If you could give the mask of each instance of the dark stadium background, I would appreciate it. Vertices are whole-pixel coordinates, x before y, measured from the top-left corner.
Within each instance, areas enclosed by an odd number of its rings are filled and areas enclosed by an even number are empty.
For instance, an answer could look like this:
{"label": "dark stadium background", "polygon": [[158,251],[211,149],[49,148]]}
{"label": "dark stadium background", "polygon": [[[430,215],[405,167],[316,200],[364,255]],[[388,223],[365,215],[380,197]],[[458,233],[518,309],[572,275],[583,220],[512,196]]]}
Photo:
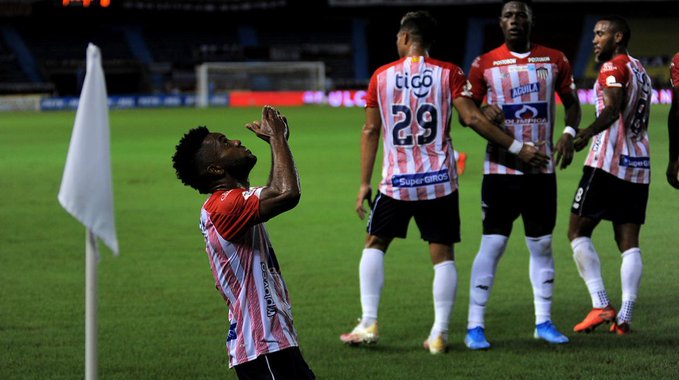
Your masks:
{"label": "dark stadium background", "polygon": [[[400,16],[408,10],[427,9],[439,20],[440,36],[431,52],[433,56],[459,64],[466,71],[474,55],[500,45],[502,37],[496,21],[501,6],[499,1],[474,2],[461,0],[395,1],[208,0],[160,1],[112,0],[105,9],[95,0],[87,7],[74,0],[67,8],[59,1],[11,0],[0,2],[0,94],[42,93],[52,96],[78,96],[84,72],[85,49],[89,41],[97,44],[102,50],[109,94],[162,93],[173,92],[190,93],[195,91],[195,64],[214,61],[325,61],[329,89],[364,89],[372,71],[381,65],[397,58],[394,42]],[[579,88],[589,88],[592,83],[592,70],[583,69],[582,55],[590,51],[591,31],[588,27],[596,15],[615,13],[660,28],[660,33],[633,27],[631,54],[645,61],[657,88],[667,87],[667,67],[673,53],[679,49],[679,1],[610,2],[584,2],[534,1],[535,18],[534,41],[562,50],[573,62]],[[674,27],[664,28],[654,21],[659,20]]]}

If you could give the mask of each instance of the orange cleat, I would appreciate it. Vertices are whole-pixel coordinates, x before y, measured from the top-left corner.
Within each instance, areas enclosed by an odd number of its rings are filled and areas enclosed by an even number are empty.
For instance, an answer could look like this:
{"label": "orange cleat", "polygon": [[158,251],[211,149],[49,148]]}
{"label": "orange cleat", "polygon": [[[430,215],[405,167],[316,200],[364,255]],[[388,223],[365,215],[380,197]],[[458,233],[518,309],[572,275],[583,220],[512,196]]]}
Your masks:
{"label": "orange cleat", "polygon": [[583,332],[588,333],[594,330],[595,328],[604,323],[609,323],[615,320],[617,313],[615,309],[610,305],[609,305],[604,308],[594,308],[586,317],[583,321],[575,326],[574,329],[575,332]]}
{"label": "orange cleat", "polygon": [[609,331],[609,332],[613,333],[617,333],[617,335],[627,335],[632,332],[629,323],[625,322],[619,324],[616,322],[614,322],[611,327]]}
{"label": "orange cleat", "polygon": [[467,154],[464,152],[459,152],[459,156],[457,160],[457,172],[458,176],[460,176],[465,173],[464,172],[466,167]]}

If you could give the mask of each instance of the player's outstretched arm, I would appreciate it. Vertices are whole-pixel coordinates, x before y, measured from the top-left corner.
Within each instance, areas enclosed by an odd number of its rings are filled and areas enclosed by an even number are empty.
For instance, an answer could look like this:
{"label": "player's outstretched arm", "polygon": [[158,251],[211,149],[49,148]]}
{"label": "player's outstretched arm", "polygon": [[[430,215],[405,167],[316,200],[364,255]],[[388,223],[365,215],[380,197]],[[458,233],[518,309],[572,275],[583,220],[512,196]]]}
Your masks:
{"label": "player's outstretched arm", "polygon": [[262,121],[256,121],[245,125],[259,137],[270,144],[272,155],[272,164],[269,185],[263,189],[260,195],[260,221],[266,221],[277,215],[293,208],[298,204],[301,194],[300,180],[287,139],[289,135],[287,120],[278,110],[270,106],[265,106],[262,111]]}
{"label": "player's outstretched arm", "polygon": [[534,146],[523,144],[514,139],[489,121],[474,103],[471,99],[464,97],[458,97],[453,100],[453,104],[465,124],[469,126],[473,129],[480,135],[490,141],[507,149],[518,156],[524,162],[537,167],[541,167],[546,166],[549,162],[549,157],[540,151]]}

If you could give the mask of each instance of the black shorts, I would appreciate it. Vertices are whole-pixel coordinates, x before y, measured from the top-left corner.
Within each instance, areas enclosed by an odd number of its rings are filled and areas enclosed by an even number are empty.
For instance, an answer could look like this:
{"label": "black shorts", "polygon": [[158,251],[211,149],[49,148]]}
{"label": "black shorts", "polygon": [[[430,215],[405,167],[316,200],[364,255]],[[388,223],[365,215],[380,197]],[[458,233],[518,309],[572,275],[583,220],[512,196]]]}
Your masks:
{"label": "black shorts", "polygon": [[600,169],[586,166],[583,169],[583,174],[572,205],[571,212],[577,215],[587,217],[598,221],[603,219],[621,224],[625,223],[644,224],[650,185],[628,182]]}
{"label": "black shorts", "polygon": [[254,360],[234,366],[237,375],[240,380],[307,380],[316,379],[315,375],[304,360],[298,347],[291,347],[272,353],[261,355]]}
{"label": "black shorts", "polygon": [[491,233],[499,233],[509,235],[512,229],[513,222],[521,215],[523,220],[526,236],[535,237],[551,234],[556,224],[557,194],[556,176],[552,174],[530,174],[518,175],[488,174],[483,177],[481,194],[483,217],[483,226],[484,234]]}
{"label": "black shorts", "polygon": [[459,192],[455,191],[447,196],[431,200],[411,201],[396,200],[381,193],[377,194],[367,228],[368,234],[388,238],[405,238],[410,220],[413,216],[421,233],[421,238],[427,242],[451,245],[460,241]]}

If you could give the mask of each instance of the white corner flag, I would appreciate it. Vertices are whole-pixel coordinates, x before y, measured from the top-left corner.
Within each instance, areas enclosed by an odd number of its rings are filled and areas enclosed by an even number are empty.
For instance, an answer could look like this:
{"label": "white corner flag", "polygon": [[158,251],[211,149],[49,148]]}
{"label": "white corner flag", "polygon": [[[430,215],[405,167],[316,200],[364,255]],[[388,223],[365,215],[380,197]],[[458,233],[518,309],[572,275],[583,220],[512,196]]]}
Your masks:
{"label": "white corner flag", "polygon": [[115,225],[111,171],[108,102],[105,79],[101,63],[100,48],[90,43],[87,49],[87,70],[79,102],[58,199],[62,206],[96,236],[100,238],[117,256],[118,244]]}
{"label": "white corner flag", "polygon": [[119,252],[115,225],[111,171],[108,102],[105,79],[101,63],[101,56],[99,48],[90,43],[87,49],[87,70],[78,106],[58,199],[65,209],[86,227],[86,304],[85,327],[86,331],[85,346],[85,380],[97,380],[97,266],[99,254],[96,238],[99,237],[117,256]]}

